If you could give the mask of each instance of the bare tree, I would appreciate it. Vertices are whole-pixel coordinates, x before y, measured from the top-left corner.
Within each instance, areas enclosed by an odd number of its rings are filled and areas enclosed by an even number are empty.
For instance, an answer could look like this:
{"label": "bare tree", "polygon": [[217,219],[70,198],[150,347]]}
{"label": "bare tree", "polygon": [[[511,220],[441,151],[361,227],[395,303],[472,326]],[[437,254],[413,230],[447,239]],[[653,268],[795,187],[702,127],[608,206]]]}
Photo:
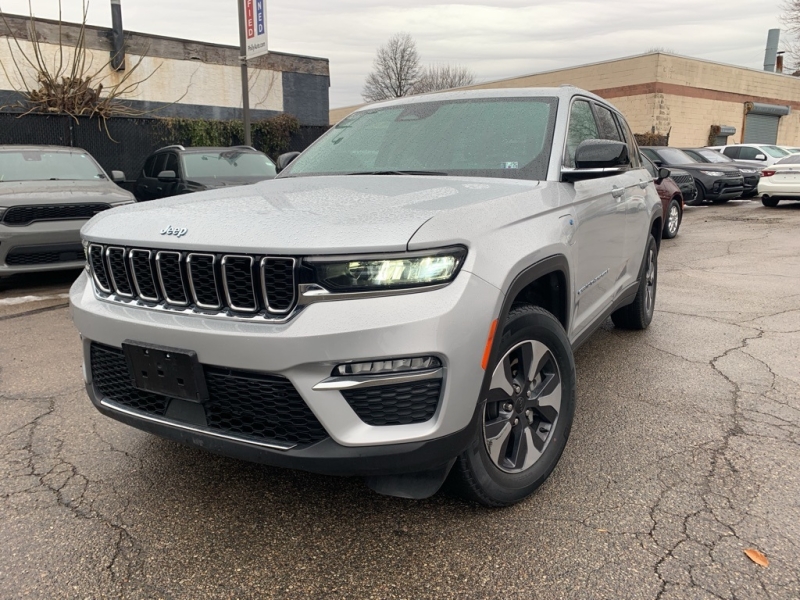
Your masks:
{"label": "bare tree", "polygon": [[465,67],[461,66],[441,65],[443,66],[428,66],[424,71],[415,85],[413,91],[415,93],[424,93],[461,87],[470,85],[475,82],[475,77],[473,73]]}
{"label": "bare tree", "polygon": [[788,58],[788,66],[794,69],[800,68],[800,0],[785,0],[781,5],[782,12],[781,19],[791,39],[783,41],[782,45],[786,50],[786,54]]}
{"label": "bare tree", "polygon": [[408,33],[397,33],[392,36],[385,45],[379,48],[373,66],[373,71],[367,76],[362,93],[364,100],[371,102],[406,96],[412,92],[421,72],[419,55],[413,38]]}

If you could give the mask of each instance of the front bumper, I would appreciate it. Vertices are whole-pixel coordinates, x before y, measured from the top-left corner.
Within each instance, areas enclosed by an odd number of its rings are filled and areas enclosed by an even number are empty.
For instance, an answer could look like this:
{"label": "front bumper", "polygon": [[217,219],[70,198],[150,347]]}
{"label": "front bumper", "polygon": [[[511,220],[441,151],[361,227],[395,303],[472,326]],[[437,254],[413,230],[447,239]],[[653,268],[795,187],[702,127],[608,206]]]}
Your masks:
{"label": "front bumper", "polygon": [[710,186],[705,186],[706,192],[706,198],[710,200],[721,200],[739,198],[745,193],[744,179],[741,176],[736,178],[721,178],[713,181]]}
{"label": "front bumper", "polygon": [[0,224],[0,277],[15,274],[57,270],[78,269],[83,267],[85,263],[82,252],[80,229],[87,220],[75,220],[73,221],[49,221],[35,222],[28,225],[11,227]]}
{"label": "front bumper", "polygon": [[[83,273],[70,292],[73,319],[84,340],[84,373],[90,398],[101,412],[124,423],[174,440],[245,460],[326,473],[362,475],[414,472],[440,465],[460,454],[474,435],[478,397],[485,372],[480,367],[490,323],[499,311],[502,295],[498,289],[463,270],[452,284],[442,289],[415,294],[312,304],[286,323],[247,322],[157,311],[99,300]],[[127,340],[195,351],[203,365],[279,375],[288,378],[329,435],[324,441],[296,449],[278,450],[175,426],[116,408],[105,400],[93,384],[89,356],[91,341],[118,348]],[[405,425],[371,426],[360,419],[339,391],[312,389],[330,376],[335,365],[345,362],[432,354],[442,360],[444,375],[443,389],[436,414],[428,422]]]}

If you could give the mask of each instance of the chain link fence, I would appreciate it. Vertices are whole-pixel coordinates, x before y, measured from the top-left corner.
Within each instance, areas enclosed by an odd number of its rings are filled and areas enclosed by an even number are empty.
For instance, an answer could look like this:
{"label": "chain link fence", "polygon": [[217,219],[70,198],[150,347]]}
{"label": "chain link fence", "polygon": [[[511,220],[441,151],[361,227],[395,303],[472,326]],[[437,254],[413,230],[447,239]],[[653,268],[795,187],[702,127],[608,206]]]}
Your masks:
{"label": "chain link fence", "polygon": [[[191,145],[189,139],[175,139],[166,119],[113,117],[105,121],[83,117],[74,118],[64,115],[51,115],[31,114],[22,116],[18,113],[0,113],[0,144],[56,145],[82,148],[91,154],[107,172],[122,170],[129,181],[137,178],[147,157],[159,148],[174,144]],[[302,151],[326,131],[328,127],[312,126],[301,126],[300,130],[293,135],[286,151]],[[256,148],[264,147],[257,135],[253,141]],[[242,140],[234,139],[231,145],[242,144]]]}

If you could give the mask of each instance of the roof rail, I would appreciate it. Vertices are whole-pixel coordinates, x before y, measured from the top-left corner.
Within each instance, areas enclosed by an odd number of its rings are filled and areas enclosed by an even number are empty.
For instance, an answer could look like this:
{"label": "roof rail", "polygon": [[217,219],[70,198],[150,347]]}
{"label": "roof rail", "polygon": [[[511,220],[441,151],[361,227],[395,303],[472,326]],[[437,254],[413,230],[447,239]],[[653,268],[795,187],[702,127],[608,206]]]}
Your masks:
{"label": "roof rail", "polygon": [[159,152],[170,149],[177,149],[182,151],[186,151],[184,146],[179,144],[174,144],[176,145],[170,145],[159,149],[155,152]]}

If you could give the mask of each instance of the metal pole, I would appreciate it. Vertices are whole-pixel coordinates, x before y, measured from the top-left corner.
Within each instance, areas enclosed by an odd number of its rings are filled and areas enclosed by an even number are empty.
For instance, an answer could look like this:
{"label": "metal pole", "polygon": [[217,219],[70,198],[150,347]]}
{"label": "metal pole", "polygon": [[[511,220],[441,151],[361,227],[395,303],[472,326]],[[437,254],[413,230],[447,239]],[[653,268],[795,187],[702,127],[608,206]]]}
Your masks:
{"label": "metal pole", "polygon": [[241,66],[242,88],[244,143],[247,147],[252,145],[250,115],[249,90],[249,86],[247,62],[247,49],[246,45],[247,41],[244,9],[243,0],[236,0],[238,4],[240,39],[240,55]]}
{"label": "metal pole", "polygon": [[111,65],[114,70],[119,71],[125,69],[124,35],[120,0],[111,0],[112,26],[112,54]]}

